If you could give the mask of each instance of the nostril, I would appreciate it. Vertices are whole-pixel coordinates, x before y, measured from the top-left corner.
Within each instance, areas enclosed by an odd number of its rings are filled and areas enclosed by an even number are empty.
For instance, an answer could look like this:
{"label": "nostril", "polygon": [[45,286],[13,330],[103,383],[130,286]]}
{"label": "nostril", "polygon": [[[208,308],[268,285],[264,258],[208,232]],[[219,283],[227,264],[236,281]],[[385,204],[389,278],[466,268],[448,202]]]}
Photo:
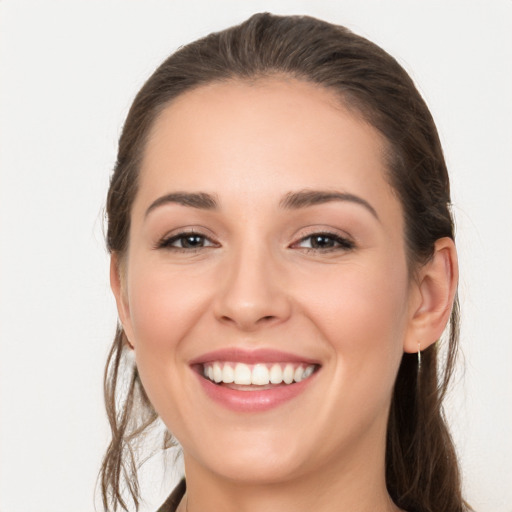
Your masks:
{"label": "nostril", "polygon": [[[256,320],[256,323],[261,322],[270,321],[275,319],[276,317],[273,315],[266,315]],[[221,318],[221,320],[228,322],[232,322],[236,321],[231,317],[227,315],[223,315]]]}

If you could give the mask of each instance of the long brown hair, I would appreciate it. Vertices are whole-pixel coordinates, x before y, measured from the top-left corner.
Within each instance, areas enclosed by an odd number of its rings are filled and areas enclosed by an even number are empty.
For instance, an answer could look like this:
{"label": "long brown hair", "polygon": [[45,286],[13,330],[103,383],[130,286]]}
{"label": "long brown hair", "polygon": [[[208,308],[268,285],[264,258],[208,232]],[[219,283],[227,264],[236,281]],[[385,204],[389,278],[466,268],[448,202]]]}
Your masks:
{"label": "long brown hair", "polygon": [[[148,133],[160,112],[175,98],[184,92],[215,81],[240,80],[282,75],[321,85],[335,92],[342,102],[379,130],[387,141],[388,179],[402,203],[405,223],[405,237],[411,274],[432,256],[436,239],[455,236],[450,207],[450,186],[445,162],[436,128],[428,108],[408,75],[396,60],[379,47],[345,28],[306,16],[276,16],[265,13],[255,15],[240,25],[210,35],[181,48],[161,64],[138,93],[128,114],[120,140],[117,162],[112,176],[107,201],[108,226],[107,243],[109,251],[122,257],[127,251],[131,209],[136,192],[140,163]],[[443,415],[442,404],[454,367],[458,341],[459,315],[458,303],[455,299],[443,353],[443,364],[438,366],[438,342],[423,352],[420,372],[414,355],[404,354],[395,384],[388,424],[386,458],[386,480],[389,493],[399,508],[417,512],[459,512],[471,510],[462,498],[460,477],[455,450]],[[119,326],[105,369],[105,402],[113,436],[101,467],[101,488],[105,509],[128,508],[122,489],[126,487],[137,509],[140,497],[137,476],[136,440],[158,419],[143,389],[135,366],[125,362],[126,337]],[[172,438],[167,433],[164,446],[168,447]]]}

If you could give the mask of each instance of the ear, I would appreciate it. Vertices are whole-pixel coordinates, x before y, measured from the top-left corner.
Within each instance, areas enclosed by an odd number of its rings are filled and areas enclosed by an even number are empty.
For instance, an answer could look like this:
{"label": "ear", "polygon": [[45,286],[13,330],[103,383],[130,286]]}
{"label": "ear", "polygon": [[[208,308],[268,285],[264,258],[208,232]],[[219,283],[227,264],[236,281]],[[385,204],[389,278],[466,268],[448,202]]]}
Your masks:
{"label": "ear", "polygon": [[409,327],[404,343],[404,351],[411,353],[417,352],[419,344],[422,350],[436,342],[441,336],[449,320],[457,288],[458,278],[458,265],[455,244],[451,238],[446,237],[436,240],[433,257],[419,270],[417,278],[413,285]]}
{"label": "ear", "polygon": [[126,278],[124,274],[124,270],[118,254],[114,253],[111,255],[110,266],[110,283],[112,291],[115,297],[119,318],[128,341],[129,345],[133,349],[131,321],[130,310],[126,290]]}

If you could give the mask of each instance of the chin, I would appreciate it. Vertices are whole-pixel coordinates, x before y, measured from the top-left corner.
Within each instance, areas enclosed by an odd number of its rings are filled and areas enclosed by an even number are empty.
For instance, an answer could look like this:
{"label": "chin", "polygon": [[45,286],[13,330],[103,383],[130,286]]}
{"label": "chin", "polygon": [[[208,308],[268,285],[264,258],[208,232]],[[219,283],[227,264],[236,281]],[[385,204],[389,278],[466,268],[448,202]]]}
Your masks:
{"label": "chin", "polygon": [[226,435],[210,436],[206,446],[201,442],[194,445],[191,452],[186,452],[188,447],[184,446],[185,464],[187,468],[187,459],[194,458],[194,464],[198,463],[209,471],[225,479],[250,484],[266,484],[284,482],[300,475],[306,471],[312,460],[312,455],[299,437],[292,439],[289,434],[284,438],[282,432],[272,435],[268,430],[264,432],[253,431],[248,435],[237,435],[236,431],[226,432]]}
{"label": "chin", "polygon": [[301,462],[290,458],[275,454],[271,457],[263,457],[259,454],[254,453],[252,454],[242,454],[238,457],[225,459],[222,462],[211,467],[212,471],[222,477],[240,483],[244,483],[254,485],[261,485],[282,483],[292,479],[300,475],[300,468],[304,469],[304,461]]}

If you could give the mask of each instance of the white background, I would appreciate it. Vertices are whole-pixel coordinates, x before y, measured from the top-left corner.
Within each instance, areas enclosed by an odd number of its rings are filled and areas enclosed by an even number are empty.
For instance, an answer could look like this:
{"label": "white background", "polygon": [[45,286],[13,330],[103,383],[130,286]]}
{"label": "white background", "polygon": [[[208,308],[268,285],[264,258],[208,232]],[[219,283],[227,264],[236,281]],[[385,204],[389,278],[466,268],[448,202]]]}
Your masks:
{"label": "white background", "polygon": [[[134,94],[161,60],[181,44],[240,21],[257,11],[310,14],[345,25],[381,45],[399,60],[413,76],[431,108],[441,134],[452,179],[460,256],[465,372],[460,371],[447,407],[462,464],[467,496],[478,512],[512,512],[512,0],[454,1],[370,0],[360,1],[112,1],[40,1],[0,0],[0,417],[0,512],[75,512],[92,510],[95,480],[108,435],[102,400],[102,371],[117,319],[108,285],[108,261],[103,242],[103,204],[121,126]],[[151,511],[172,482],[163,487],[155,480],[146,485]]]}

